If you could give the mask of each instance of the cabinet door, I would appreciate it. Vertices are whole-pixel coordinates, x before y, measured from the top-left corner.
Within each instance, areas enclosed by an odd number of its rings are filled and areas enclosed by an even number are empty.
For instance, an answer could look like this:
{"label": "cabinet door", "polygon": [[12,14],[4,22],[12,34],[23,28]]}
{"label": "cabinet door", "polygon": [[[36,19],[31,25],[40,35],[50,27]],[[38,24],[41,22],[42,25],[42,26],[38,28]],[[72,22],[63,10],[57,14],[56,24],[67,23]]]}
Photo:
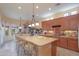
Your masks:
{"label": "cabinet door", "polygon": [[77,30],[77,16],[75,15],[71,15],[73,16],[69,16],[68,19],[69,25],[69,29],[73,30]]}
{"label": "cabinet door", "polygon": [[60,46],[60,40],[58,38],[57,42],[57,46]]}
{"label": "cabinet door", "polygon": [[51,30],[52,28],[52,24],[53,24],[52,20],[48,20],[50,21],[46,21],[42,22],[42,28],[45,30]]}
{"label": "cabinet door", "polygon": [[72,20],[70,20],[69,23],[69,29],[72,30],[77,30],[77,25],[76,21]]}
{"label": "cabinet door", "polygon": [[78,19],[77,21],[78,17],[77,15],[73,15],[71,16],[63,17],[63,29],[66,30],[77,30],[77,25]]}
{"label": "cabinet door", "polygon": [[78,48],[78,44],[77,39],[68,39],[68,48],[73,50],[77,50]]}
{"label": "cabinet door", "polygon": [[47,28],[47,22],[45,21],[46,22],[42,22],[42,27],[45,31]]}
{"label": "cabinet door", "polygon": [[56,56],[57,50],[57,41],[56,41],[52,43],[52,56]]}
{"label": "cabinet door", "polygon": [[63,28],[61,29],[65,30],[69,29],[69,20],[68,22],[69,18],[67,17],[63,17],[63,18],[62,22],[63,20],[62,24]]}
{"label": "cabinet door", "polygon": [[59,46],[65,48],[67,48],[67,39],[65,38],[60,38],[59,42]]}

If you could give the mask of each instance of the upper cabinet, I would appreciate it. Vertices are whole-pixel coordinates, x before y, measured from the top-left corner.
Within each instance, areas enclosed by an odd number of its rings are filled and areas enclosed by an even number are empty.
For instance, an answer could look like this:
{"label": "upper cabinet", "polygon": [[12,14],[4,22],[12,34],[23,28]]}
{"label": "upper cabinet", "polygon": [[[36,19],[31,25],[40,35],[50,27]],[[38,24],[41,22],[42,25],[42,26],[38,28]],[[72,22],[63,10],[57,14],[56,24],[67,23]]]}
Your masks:
{"label": "upper cabinet", "polygon": [[79,23],[77,23],[79,19],[78,17],[79,17],[78,13],[77,15],[73,15],[65,17],[63,17],[63,24],[64,22],[63,29],[66,30],[77,30],[77,24]]}
{"label": "upper cabinet", "polygon": [[45,30],[51,30],[52,28],[53,21],[49,20],[51,21],[46,21],[42,22],[42,28]]}
{"label": "upper cabinet", "polygon": [[52,26],[59,25],[61,25],[61,30],[77,30],[77,27],[79,23],[79,14],[75,15],[74,15],[63,17],[52,20],[42,22],[42,28],[48,30],[52,29]]}
{"label": "upper cabinet", "polygon": [[52,26],[61,25],[62,25],[63,21],[62,22],[62,18],[57,18],[57,19],[46,21],[42,22],[42,28],[45,30],[52,30],[53,29]]}

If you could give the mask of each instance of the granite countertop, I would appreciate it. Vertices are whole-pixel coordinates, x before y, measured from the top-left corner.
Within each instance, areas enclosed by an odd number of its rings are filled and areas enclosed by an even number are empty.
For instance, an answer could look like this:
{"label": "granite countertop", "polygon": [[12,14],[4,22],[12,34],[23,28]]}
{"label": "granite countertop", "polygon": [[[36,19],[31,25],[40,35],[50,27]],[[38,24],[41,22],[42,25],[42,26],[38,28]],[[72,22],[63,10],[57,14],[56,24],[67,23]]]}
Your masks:
{"label": "granite countertop", "polygon": [[78,39],[78,37],[70,36],[61,36],[59,37],[65,38],[76,39]]}
{"label": "granite countertop", "polygon": [[59,39],[55,38],[48,37],[40,36],[35,36],[23,35],[16,35],[16,39],[17,38],[24,40],[28,42],[30,42],[38,46],[42,46],[53,42]]}
{"label": "granite countertop", "polygon": [[78,38],[77,36],[67,36],[63,35],[56,37],[58,36],[48,35],[40,35],[42,36],[49,37],[53,38],[51,37],[55,38],[53,37],[57,38],[61,37],[59,38],[68,38],[73,39],[71,38],[75,39],[79,39]]}

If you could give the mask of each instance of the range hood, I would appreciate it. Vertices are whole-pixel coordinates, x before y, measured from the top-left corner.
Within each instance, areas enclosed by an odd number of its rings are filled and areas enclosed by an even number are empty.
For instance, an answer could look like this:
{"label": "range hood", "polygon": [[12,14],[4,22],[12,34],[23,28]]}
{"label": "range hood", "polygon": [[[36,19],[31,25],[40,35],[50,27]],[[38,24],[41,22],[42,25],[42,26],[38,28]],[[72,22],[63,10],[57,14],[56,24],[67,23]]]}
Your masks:
{"label": "range hood", "polygon": [[52,28],[61,27],[61,25],[55,25],[53,26],[52,27]]}

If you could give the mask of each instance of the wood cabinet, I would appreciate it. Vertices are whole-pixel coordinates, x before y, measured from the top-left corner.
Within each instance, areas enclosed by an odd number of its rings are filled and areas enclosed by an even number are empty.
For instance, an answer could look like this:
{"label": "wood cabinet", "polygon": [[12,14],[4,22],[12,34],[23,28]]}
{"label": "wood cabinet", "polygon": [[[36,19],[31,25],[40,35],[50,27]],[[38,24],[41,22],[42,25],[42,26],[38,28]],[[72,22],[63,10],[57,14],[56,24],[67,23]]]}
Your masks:
{"label": "wood cabinet", "polygon": [[52,50],[51,48],[52,52],[51,51],[52,55],[52,56],[56,56],[57,50],[57,41],[56,41],[52,43]]}
{"label": "wood cabinet", "polygon": [[58,46],[65,48],[67,48],[67,39],[65,38],[60,38],[59,41]]}
{"label": "wood cabinet", "polygon": [[77,50],[78,48],[78,43],[77,39],[68,39],[68,48],[73,50]]}
{"label": "wood cabinet", "polygon": [[[65,30],[73,30],[77,31],[79,29],[77,28],[79,25],[79,14],[75,14],[77,15],[66,16],[68,17],[63,17],[52,20],[42,22],[42,26],[44,26],[42,28],[51,30],[50,29],[53,27],[51,26],[57,25],[61,25],[61,26],[58,30],[60,29],[60,31]],[[76,51],[78,50],[79,52],[78,43],[77,39],[72,38],[62,37],[63,38],[59,38],[59,40],[57,42],[57,46],[58,46],[69,49]],[[53,29],[52,28],[52,30],[53,30]],[[56,29],[56,31],[57,31],[57,30]]]}
{"label": "wood cabinet", "polygon": [[60,19],[62,23],[61,22],[62,28],[62,30],[77,30],[77,23],[79,18],[77,17],[79,16],[73,15],[71,16],[63,17]]}
{"label": "wood cabinet", "polygon": [[66,37],[62,38],[62,36],[57,42],[57,46],[68,49],[75,51],[78,51],[79,53],[78,43],[77,38],[64,38]]}
{"label": "wood cabinet", "polygon": [[57,19],[46,21],[42,22],[42,28],[45,30],[53,30],[52,27],[53,26],[57,25],[61,25],[63,22],[60,20],[63,18],[57,18]]}
{"label": "wood cabinet", "polygon": [[77,18],[74,14],[73,16],[70,16],[69,19],[69,29],[73,30],[77,30]]}
{"label": "wood cabinet", "polygon": [[45,21],[43,22],[42,23],[42,28],[45,30],[49,30],[51,27],[50,23],[51,24],[53,23],[50,21]]}
{"label": "wood cabinet", "polygon": [[64,26],[63,27],[68,30],[77,30],[77,26],[78,16],[74,15],[71,16],[63,17],[64,22],[63,20],[64,24]]}
{"label": "wood cabinet", "polygon": [[[56,46],[55,43],[56,45],[55,41],[59,40],[56,38],[52,38],[41,36],[30,36],[24,35],[20,36],[22,35],[18,35],[16,36],[17,44],[18,55],[22,55],[26,56],[24,55],[31,56],[47,56],[56,55]],[[20,51],[19,48],[19,47],[21,47]],[[20,53],[19,54],[19,52],[20,52]]]}
{"label": "wood cabinet", "polygon": [[61,30],[77,30],[77,26],[79,23],[79,14],[75,15],[73,15],[65,17],[58,18],[53,20],[45,21],[42,22],[42,28],[48,30],[46,29],[50,30],[51,29],[53,25],[61,25]]}
{"label": "wood cabinet", "polygon": [[69,27],[69,21],[65,18],[63,16],[62,23],[62,30],[67,30]]}

